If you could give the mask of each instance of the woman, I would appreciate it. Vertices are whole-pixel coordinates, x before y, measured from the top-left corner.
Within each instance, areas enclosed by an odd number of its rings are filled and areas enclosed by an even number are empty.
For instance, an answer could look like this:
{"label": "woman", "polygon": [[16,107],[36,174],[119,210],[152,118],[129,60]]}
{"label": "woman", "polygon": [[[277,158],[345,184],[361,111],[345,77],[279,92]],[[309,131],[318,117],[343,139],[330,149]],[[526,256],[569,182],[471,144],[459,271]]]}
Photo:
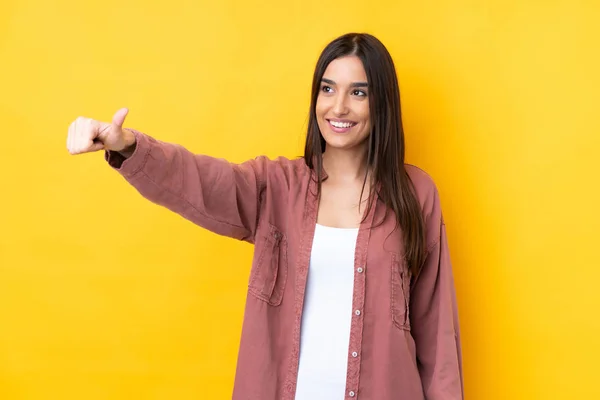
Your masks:
{"label": "woman", "polygon": [[212,232],[255,244],[255,251],[251,268],[233,399],[264,400],[366,399],[371,400],[463,400],[461,351],[455,291],[439,197],[434,183],[424,171],[404,163],[404,144],[398,84],[393,60],[381,42],[369,34],[347,34],[332,41],[322,52],[314,72],[309,123],[304,157],[292,160],[282,157],[272,160],[263,156],[238,164],[200,154],[194,154],[178,145],[163,142],[136,130],[122,127],[128,110],[118,110],[111,124],[79,117],[69,128],[68,149],[73,154],[104,150],[107,162],[147,199],[169,209]]}

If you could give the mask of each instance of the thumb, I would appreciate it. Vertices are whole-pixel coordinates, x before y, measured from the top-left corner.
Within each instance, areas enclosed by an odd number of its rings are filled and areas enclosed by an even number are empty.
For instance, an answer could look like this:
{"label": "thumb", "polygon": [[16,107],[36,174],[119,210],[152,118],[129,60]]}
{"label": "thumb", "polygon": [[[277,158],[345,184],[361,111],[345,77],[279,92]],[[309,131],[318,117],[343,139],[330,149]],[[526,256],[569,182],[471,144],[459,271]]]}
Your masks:
{"label": "thumb", "polygon": [[117,127],[122,129],[122,126],[129,111],[127,108],[122,108],[116,112],[113,117],[112,121],[113,127]]}

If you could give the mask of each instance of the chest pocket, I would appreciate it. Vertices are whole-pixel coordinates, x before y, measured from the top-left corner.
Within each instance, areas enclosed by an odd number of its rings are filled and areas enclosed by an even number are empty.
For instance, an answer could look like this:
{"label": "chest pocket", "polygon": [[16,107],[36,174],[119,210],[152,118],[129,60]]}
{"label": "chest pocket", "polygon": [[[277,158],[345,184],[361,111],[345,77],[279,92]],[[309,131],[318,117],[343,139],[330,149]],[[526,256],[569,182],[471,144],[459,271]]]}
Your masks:
{"label": "chest pocket", "polygon": [[410,273],[404,260],[399,257],[396,253],[392,253],[391,272],[391,314],[394,324],[399,328],[405,330],[410,330],[410,317],[409,313],[410,295]]}
{"label": "chest pocket", "polygon": [[255,296],[271,305],[276,306],[280,305],[282,300],[286,284],[288,271],[287,252],[287,238],[279,229],[270,223],[265,223],[257,233],[253,266],[252,266],[249,283],[249,292]]}

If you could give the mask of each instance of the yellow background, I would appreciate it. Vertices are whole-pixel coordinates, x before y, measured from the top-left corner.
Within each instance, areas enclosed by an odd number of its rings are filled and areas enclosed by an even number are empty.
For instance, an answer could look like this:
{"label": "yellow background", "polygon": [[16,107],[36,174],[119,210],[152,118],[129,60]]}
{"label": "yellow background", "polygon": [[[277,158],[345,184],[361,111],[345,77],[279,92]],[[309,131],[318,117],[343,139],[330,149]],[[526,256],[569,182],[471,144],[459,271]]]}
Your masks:
{"label": "yellow background", "polygon": [[386,44],[396,61],[401,87],[409,160],[428,171],[439,185],[448,226],[462,323],[467,400],[600,399],[598,380],[600,349],[599,174],[600,122],[600,5],[595,1],[552,0],[428,1],[181,1],[3,1],[0,7],[0,179],[0,399],[230,399],[252,247],[211,234],[144,200],[104,163],[101,153],[72,157],[65,146],[68,123],[80,115],[108,121],[119,107],[131,108],[126,124],[164,140],[182,143],[191,150],[239,161],[261,154],[295,156],[302,154],[312,72],[318,54],[327,42],[346,31],[370,31]]}

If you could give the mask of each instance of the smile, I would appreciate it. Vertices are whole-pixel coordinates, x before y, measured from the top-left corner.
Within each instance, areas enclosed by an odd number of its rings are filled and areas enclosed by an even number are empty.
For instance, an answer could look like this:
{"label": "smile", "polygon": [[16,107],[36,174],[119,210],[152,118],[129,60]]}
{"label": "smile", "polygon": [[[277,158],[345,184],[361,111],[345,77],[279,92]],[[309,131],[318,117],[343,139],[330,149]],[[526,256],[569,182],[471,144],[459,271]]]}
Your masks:
{"label": "smile", "polygon": [[341,121],[327,120],[329,124],[333,131],[340,133],[342,133],[346,132],[356,125],[358,124],[356,122],[348,121]]}
{"label": "smile", "polygon": [[350,122],[338,121],[328,120],[329,123],[333,126],[337,128],[349,128],[356,125],[356,123],[354,122]]}

